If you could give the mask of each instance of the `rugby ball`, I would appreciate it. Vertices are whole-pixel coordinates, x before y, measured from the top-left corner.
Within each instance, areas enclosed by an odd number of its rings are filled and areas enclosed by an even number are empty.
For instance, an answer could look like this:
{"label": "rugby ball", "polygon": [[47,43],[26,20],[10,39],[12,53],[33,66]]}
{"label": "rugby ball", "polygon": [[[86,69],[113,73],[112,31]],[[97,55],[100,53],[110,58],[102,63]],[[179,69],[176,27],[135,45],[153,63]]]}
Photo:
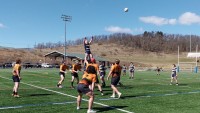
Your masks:
{"label": "rugby ball", "polygon": [[128,8],[124,8],[124,12],[128,12]]}

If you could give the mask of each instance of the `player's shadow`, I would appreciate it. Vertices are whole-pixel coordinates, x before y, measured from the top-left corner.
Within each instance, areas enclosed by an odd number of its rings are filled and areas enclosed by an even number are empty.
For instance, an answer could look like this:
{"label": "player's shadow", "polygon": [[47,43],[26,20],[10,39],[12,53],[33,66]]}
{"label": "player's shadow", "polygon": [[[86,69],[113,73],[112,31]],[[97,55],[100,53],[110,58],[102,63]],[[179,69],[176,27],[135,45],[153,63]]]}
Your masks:
{"label": "player's shadow", "polygon": [[146,97],[148,95],[131,95],[127,96],[123,96],[119,98],[121,99],[134,98],[136,98]]}
{"label": "player's shadow", "polygon": [[178,84],[178,86],[188,86],[188,84]]}
{"label": "player's shadow", "polygon": [[94,107],[94,111],[95,110],[98,112],[102,112],[109,111],[117,109],[122,109],[127,107],[129,106],[110,106],[108,107]]}
{"label": "player's shadow", "polygon": [[[110,89],[101,89],[104,91],[112,91],[111,87]],[[97,91],[99,91],[98,89]]]}
{"label": "player's shadow", "polygon": [[121,88],[128,89],[132,89],[133,87],[134,86],[127,85],[125,86],[121,86]]}
{"label": "player's shadow", "polygon": [[51,95],[53,94],[31,94],[28,96],[46,96]]}
{"label": "player's shadow", "polygon": [[[111,91],[107,92],[106,93],[104,89],[103,92],[103,96],[107,95],[111,95],[112,94]],[[98,93],[95,93],[95,95],[101,95],[100,92],[96,92]]]}

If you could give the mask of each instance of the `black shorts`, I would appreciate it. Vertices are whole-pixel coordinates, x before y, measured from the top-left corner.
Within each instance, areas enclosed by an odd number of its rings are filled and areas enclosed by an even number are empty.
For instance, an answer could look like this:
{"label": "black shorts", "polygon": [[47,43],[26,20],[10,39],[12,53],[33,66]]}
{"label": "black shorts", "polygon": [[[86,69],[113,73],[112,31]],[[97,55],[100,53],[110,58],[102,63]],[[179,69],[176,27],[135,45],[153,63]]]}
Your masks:
{"label": "black shorts", "polygon": [[20,80],[18,76],[13,76],[15,75],[12,76],[13,82],[20,82]]}
{"label": "black shorts", "polygon": [[96,77],[96,82],[95,83],[99,84],[99,80],[97,75]]}
{"label": "black shorts", "polygon": [[171,77],[176,77],[176,73],[172,73]]}
{"label": "black shorts", "polygon": [[86,94],[91,91],[92,90],[90,90],[88,85],[82,84],[79,83],[77,87],[78,94],[79,93]]}
{"label": "black shorts", "polygon": [[123,70],[123,73],[126,73],[126,70]]}
{"label": "black shorts", "polygon": [[130,73],[134,73],[134,70],[130,70]]}
{"label": "black shorts", "polygon": [[105,72],[100,72],[100,77],[105,77]]}
{"label": "black shorts", "polygon": [[92,51],[88,50],[84,52],[87,54],[91,54],[91,52]]}
{"label": "black shorts", "polygon": [[78,73],[75,72],[70,74],[76,78],[78,77]]}
{"label": "black shorts", "polygon": [[115,76],[117,77],[112,77],[111,80],[111,85],[115,85],[116,86],[120,80],[120,76]]}
{"label": "black shorts", "polygon": [[64,77],[65,77],[65,73],[63,72],[59,72],[60,77],[62,74],[63,76]]}

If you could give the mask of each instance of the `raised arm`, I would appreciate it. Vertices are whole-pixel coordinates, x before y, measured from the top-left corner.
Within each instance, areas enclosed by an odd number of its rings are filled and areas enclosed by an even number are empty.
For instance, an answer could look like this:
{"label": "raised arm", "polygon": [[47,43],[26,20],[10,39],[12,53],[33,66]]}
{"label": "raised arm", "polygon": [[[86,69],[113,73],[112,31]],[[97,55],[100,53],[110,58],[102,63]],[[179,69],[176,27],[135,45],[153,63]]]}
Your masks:
{"label": "raised arm", "polygon": [[93,40],[93,35],[89,42],[89,44],[91,44]]}
{"label": "raised arm", "polygon": [[87,41],[86,36],[83,41],[84,46],[85,44],[86,39]]}

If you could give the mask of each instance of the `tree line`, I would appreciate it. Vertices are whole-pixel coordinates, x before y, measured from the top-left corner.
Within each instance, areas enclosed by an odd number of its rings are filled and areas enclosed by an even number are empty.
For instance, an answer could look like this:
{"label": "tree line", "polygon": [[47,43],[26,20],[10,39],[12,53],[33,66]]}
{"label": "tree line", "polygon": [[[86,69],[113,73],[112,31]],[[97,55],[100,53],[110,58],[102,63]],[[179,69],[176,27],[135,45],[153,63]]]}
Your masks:
{"label": "tree line", "polygon": [[[200,36],[195,35],[191,35],[171,34],[164,34],[163,32],[159,31],[153,32],[155,31],[149,32],[145,31],[143,34],[137,35],[130,34],[124,33],[118,33],[107,35],[99,35],[93,36],[94,38],[94,42],[92,43],[98,43],[100,44],[107,43],[105,44],[114,43],[122,45],[123,45],[126,47],[131,47],[135,49],[140,49],[145,51],[154,52],[164,52],[168,53],[177,51],[179,45],[179,48],[180,52],[190,52],[190,50],[195,51],[196,51],[196,47],[199,43],[200,45]],[[49,48],[53,48],[62,47],[66,44],[63,42],[59,42],[55,43],[50,42],[46,43],[41,43],[35,44],[34,48],[40,49]],[[73,40],[68,40],[66,43],[67,46],[79,45],[83,43],[83,39],[85,38],[79,38],[81,39]]]}

